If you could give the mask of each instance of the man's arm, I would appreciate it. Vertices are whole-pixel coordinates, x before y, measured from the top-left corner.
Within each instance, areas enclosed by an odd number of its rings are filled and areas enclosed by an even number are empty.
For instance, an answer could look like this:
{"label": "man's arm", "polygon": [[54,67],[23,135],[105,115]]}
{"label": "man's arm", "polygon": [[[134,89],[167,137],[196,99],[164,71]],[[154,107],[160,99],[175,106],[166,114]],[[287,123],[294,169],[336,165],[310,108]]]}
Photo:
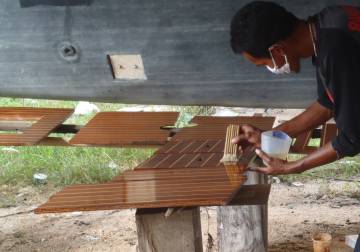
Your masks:
{"label": "man's arm", "polygon": [[337,154],[333,147],[331,143],[327,143],[325,146],[319,149],[305,157],[299,160],[292,162],[288,162],[278,159],[269,157],[266,153],[263,152],[259,149],[256,150],[256,154],[261,158],[267,163],[267,167],[262,167],[252,168],[251,170],[257,171],[262,173],[275,175],[278,174],[287,174],[300,173],[318,166],[324,165],[332,162],[338,159]]}
{"label": "man's arm", "polygon": [[[332,116],[332,111],[319,103],[320,102],[315,102],[302,113],[290,120],[276,127],[275,130],[280,130],[288,134],[292,138],[296,137],[302,133],[315,128],[329,120]],[[249,145],[253,145],[259,149],[261,145],[261,135],[262,131],[259,129],[250,125],[242,125],[241,130],[241,134],[233,139],[232,143],[240,145],[239,146],[240,151],[245,148]]]}
{"label": "man's arm", "polygon": [[328,121],[332,116],[332,111],[322,105],[318,102],[314,102],[310,107],[300,114],[292,119],[276,127],[275,130],[279,130],[287,133],[290,137],[294,138],[302,133],[315,128],[324,123]]}

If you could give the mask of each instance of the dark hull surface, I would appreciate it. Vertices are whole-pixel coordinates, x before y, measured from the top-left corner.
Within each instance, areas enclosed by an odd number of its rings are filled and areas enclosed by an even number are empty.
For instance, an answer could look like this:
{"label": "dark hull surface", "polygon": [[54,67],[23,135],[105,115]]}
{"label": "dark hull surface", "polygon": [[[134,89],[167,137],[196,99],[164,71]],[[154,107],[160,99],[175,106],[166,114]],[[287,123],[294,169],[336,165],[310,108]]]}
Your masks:
{"label": "dark hull surface", "polygon": [[[0,97],[20,97],[129,103],[146,104],[202,104],[259,107],[305,107],[316,98],[316,83],[314,70],[310,61],[304,62],[301,74],[288,75],[281,77],[273,75],[263,68],[256,68],[232,53],[229,44],[229,23],[235,12],[248,1],[218,0],[137,0],[130,1],[118,0],[74,0],[70,1],[52,0],[1,0],[0,8]],[[107,54],[140,54],[143,59],[147,81],[124,81],[114,80],[107,61]],[[284,5],[300,17],[305,18],[326,6],[340,2],[335,0],[319,1],[295,0],[293,1],[276,1]],[[61,51],[66,45],[72,45],[77,51],[76,56],[64,58]],[[355,4],[359,1],[341,1],[341,3]]]}

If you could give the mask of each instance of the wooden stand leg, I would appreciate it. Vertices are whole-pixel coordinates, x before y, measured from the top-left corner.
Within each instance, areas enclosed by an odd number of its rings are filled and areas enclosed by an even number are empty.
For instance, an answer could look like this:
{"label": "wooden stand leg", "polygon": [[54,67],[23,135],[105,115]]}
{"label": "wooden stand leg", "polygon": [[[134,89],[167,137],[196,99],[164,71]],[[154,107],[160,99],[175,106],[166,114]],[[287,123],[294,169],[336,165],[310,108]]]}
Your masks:
{"label": "wooden stand leg", "polygon": [[[234,206],[218,207],[217,213],[218,231],[218,243],[219,251],[224,252],[231,252],[235,251],[240,252],[263,252],[267,251],[267,205],[256,205],[252,206]],[[267,178],[263,175],[253,172],[247,172],[248,179],[246,184],[261,184],[267,182]]]}
{"label": "wooden stand leg", "polygon": [[203,252],[202,243],[202,239],[200,215],[200,208],[193,208],[191,209],[185,209],[180,212],[176,212],[167,218],[164,215],[167,209],[138,209],[136,213],[136,221],[138,237],[138,251],[141,252],[189,252]]}

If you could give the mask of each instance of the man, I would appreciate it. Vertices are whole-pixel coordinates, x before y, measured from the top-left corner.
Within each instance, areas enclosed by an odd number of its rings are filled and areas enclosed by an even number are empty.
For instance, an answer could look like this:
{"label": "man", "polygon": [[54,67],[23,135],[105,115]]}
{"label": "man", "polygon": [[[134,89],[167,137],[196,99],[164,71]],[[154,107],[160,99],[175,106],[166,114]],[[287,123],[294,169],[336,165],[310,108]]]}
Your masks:
{"label": "man", "polygon": [[[242,55],[248,60],[258,66],[262,66],[276,74],[286,74],[300,71],[300,60],[311,57],[316,68],[316,73],[318,89],[318,100],[297,117],[275,128],[286,133],[293,138],[308,130],[313,129],[334,117],[339,131],[338,135],[329,143],[308,156],[293,162],[288,162],[268,156],[260,150],[256,150],[257,154],[264,160],[267,166],[254,168],[254,170],[267,174],[281,174],[298,173],[322,165],[329,163],[346,156],[354,156],[360,152],[360,8],[348,6],[337,6],[329,7],[306,20],[299,19],[278,4],[271,2],[254,1],[248,4],[238,11],[231,22],[231,45],[234,52]],[[243,133],[232,141],[241,145],[250,144],[260,147],[261,130],[245,124],[242,128]]]}

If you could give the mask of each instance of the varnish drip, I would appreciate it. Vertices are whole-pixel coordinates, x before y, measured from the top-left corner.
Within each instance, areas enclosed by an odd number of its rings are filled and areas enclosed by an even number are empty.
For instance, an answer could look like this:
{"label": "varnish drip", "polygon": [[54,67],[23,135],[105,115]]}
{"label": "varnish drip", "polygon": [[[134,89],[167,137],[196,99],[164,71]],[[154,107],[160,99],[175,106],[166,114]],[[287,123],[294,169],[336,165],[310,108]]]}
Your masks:
{"label": "varnish drip", "polygon": [[233,144],[232,141],[232,139],[238,135],[240,131],[240,126],[238,125],[230,124],[227,128],[225,144],[224,151],[224,155],[222,159],[221,160],[222,163],[234,163],[238,162],[239,158],[239,150],[237,144]]}

